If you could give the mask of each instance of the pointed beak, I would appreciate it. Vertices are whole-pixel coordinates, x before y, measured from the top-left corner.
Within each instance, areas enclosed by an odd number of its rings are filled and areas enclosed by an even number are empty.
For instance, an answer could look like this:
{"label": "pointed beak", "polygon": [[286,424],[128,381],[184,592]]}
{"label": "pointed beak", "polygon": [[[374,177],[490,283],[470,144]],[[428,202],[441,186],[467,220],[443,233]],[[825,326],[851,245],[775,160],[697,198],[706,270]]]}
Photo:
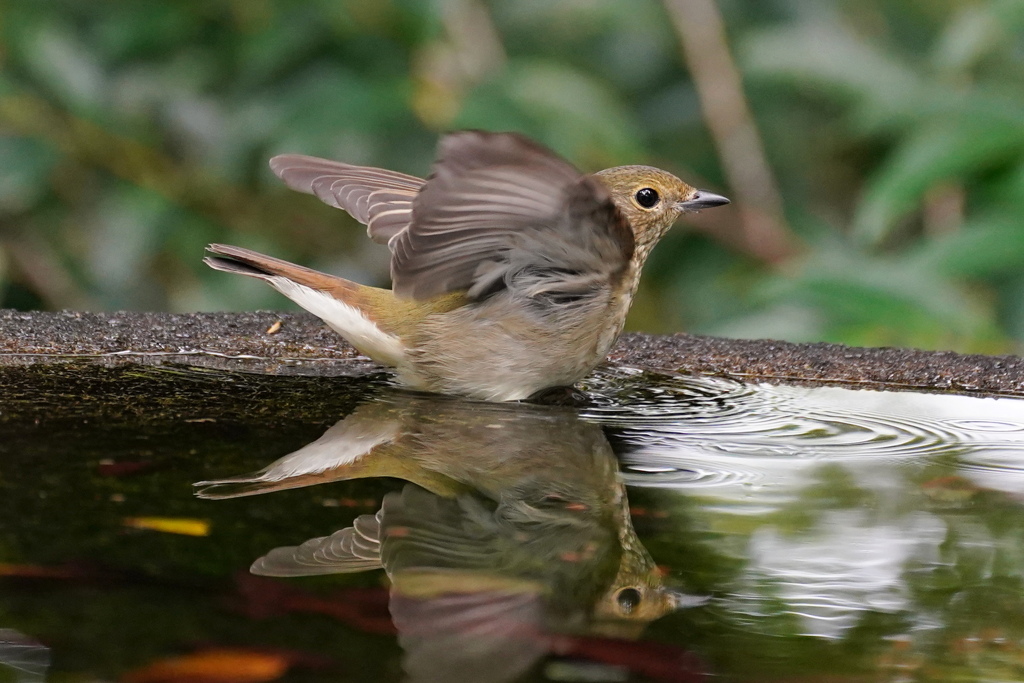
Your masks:
{"label": "pointed beak", "polygon": [[711,208],[731,203],[729,199],[723,196],[703,190],[698,190],[694,197],[679,204],[682,209],[689,211],[695,211],[703,209]]}
{"label": "pointed beak", "polygon": [[671,589],[665,589],[668,595],[672,609],[676,610],[693,608],[707,604],[711,601],[711,596],[705,595],[697,595],[687,594],[677,590]]}

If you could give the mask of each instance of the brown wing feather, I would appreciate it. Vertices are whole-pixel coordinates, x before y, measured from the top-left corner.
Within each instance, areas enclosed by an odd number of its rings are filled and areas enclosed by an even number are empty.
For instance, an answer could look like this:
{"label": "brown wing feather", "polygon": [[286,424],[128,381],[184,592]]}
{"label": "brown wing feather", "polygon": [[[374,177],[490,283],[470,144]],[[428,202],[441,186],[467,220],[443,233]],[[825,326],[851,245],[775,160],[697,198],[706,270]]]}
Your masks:
{"label": "brown wing feather", "polygon": [[451,291],[467,291],[471,298],[484,295],[522,272],[539,273],[544,287],[557,289],[562,275],[571,280],[569,288],[592,287],[610,279],[626,266],[634,248],[633,233],[604,187],[549,150],[517,134],[468,131],[447,135],[439,144],[439,158],[430,177],[414,200],[410,228],[398,233],[391,244],[394,291],[400,295],[422,300]]}
{"label": "brown wing feather", "polygon": [[256,561],[250,569],[253,574],[268,576],[308,576],[358,572],[381,568],[380,551],[380,520],[378,515],[361,515],[354,521],[353,526],[338,531],[330,536],[311,539],[298,546],[278,547]]}
{"label": "brown wing feather", "polygon": [[421,178],[389,170],[352,165],[308,156],[287,154],[274,157],[270,162],[271,169],[292,189],[314,195],[329,205],[345,210],[357,220],[368,226],[368,234],[374,241],[386,244],[410,223],[413,200],[425,182]]}

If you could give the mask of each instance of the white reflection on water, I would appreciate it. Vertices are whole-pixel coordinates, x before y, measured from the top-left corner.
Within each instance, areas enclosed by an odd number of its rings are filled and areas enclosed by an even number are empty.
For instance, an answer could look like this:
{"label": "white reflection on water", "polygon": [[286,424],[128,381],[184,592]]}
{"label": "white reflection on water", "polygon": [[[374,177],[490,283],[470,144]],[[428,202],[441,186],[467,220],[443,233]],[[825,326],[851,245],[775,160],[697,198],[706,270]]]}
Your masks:
{"label": "white reflection on water", "polygon": [[50,649],[37,641],[16,630],[8,628],[0,628],[0,680],[12,680],[18,683],[41,683],[46,680],[46,673],[50,665]]}
{"label": "white reflection on water", "polygon": [[753,533],[749,546],[749,564],[736,590],[728,601],[730,608],[753,617],[766,616],[766,604],[760,589],[767,583],[776,598],[782,599],[801,624],[799,634],[839,639],[860,620],[865,610],[894,613],[911,607],[904,576],[905,567],[911,560],[921,565],[933,565],[939,562],[939,546],[946,537],[947,525],[937,517],[924,513],[914,513],[892,523],[877,524],[865,510],[838,510],[825,513],[812,530],[788,536],[773,526],[764,526]]}
{"label": "white reflection on water", "polygon": [[841,464],[871,488],[891,486],[943,456],[958,458],[962,475],[983,486],[1024,496],[1024,400],[897,392],[741,384],[725,380],[685,378],[665,381],[658,390],[616,405],[598,406],[587,416],[614,429],[628,446],[623,458],[626,482],[631,485],[686,489],[712,505],[728,506],[734,514],[764,514],[790,501],[824,463]]}

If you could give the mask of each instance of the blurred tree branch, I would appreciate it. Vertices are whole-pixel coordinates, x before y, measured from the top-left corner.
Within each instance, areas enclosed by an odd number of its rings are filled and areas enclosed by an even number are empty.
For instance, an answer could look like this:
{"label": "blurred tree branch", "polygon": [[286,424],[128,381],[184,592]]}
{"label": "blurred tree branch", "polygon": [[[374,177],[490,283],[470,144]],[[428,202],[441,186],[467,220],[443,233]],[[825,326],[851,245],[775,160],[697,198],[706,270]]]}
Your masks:
{"label": "blurred tree branch", "polygon": [[723,20],[714,0],[663,0],[679,38],[684,58],[695,84],[706,124],[711,132],[738,208],[746,251],[769,263],[778,263],[793,255],[798,248],[797,238],[792,234],[785,220],[782,201],[743,91],[741,76],[730,53]]}

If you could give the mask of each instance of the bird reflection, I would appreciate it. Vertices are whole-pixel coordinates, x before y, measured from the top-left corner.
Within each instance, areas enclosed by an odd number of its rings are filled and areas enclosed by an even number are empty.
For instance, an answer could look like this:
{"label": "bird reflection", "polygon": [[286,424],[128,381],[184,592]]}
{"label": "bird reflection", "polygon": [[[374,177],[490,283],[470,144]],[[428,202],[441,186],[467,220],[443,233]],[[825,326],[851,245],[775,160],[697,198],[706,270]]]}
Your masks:
{"label": "bird reflection", "polygon": [[598,426],[580,420],[572,408],[518,404],[490,404],[396,392],[358,408],[315,441],[253,475],[198,483],[200,497],[215,499],[239,497],[333,481],[370,477],[396,477],[409,483],[386,496],[377,514],[359,516],[351,526],[295,546],[275,548],[251,566],[254,574],[283,577],[359,572],[383,567],[391,581],[390,611],[406,655],[405,668],[413,680],[508,681],[557,647],[559,634],[588,634],[636,639],[647,623],[694,600],[666,588],[654,562],[633,531],[625,492],[611,446]]}

